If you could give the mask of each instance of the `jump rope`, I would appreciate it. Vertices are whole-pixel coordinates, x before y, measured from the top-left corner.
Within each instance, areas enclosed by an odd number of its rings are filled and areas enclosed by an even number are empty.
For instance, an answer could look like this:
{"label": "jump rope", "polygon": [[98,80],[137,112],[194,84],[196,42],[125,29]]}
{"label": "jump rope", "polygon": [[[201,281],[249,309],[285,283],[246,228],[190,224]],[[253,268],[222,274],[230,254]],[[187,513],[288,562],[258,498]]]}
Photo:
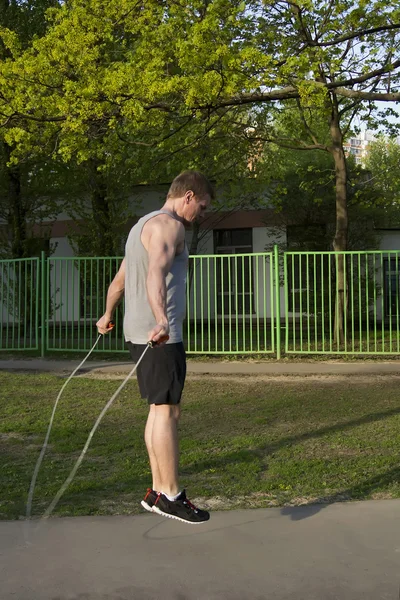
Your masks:
{"label": "jump rope", "polygon": [[[92,438],[103,417],[118,395],[135,372],[149,348],[153,348],[161,343],[166,342],[170,336],[164,336],[156,342],[151,340],[147,343],[146,347],[133,368],[107,403],[102,410],[90,432],[84,447],[80,455],[65,481],[51,503],[42,516],[42,519],[48,518],[54,510],[65,491],[72,481],[86,453]],[[63,385],[56,399],[45,438],[42,448],[35,467],[30,486],[27,503],[26,516],[29,520],[31,516],[33,498],[37,477],[45,454],[53,423],[55,413],[62,394],[69,382],[83,365],[94,350],[103,334],[99,334],[98,338],[89,352],[78,366],[74,370]],[[110,322],[109,327],[114,328],[114,323]]]}

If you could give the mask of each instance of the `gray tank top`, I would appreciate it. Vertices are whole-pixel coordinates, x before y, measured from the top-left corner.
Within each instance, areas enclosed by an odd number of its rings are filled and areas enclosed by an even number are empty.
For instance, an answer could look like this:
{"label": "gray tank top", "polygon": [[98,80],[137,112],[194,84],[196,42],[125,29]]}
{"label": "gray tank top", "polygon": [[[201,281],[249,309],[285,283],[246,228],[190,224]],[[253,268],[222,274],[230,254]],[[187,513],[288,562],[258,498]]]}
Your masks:
{"label": "gray tank top", "polygon": [[[156,324],[154,316],[148,299],[146,285],[148,269],[148,254],[141,241],[141,233],[146,222],[159,214],[168,214],[173,218],[168,211],[159,210],[142,217],[130,231],[125,248],[126,267],[125,272],[125,301],[124,330],[125,340],[138,344],[146,344],[148,340],[148,333]],[[169,273],[166,278],[167,294],[167,314],[170,330],[168,343],[177,343],[182,341],[182,327],[186,311],[186,283],[189,252],[185,243],[184,251],[175,257]]]}

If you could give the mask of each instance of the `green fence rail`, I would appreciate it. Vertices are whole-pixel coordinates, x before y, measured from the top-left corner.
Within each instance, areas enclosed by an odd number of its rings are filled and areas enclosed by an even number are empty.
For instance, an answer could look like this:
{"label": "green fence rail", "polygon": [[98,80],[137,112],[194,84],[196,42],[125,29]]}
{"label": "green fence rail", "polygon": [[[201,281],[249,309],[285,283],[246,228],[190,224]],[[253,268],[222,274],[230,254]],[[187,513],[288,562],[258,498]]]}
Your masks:
{"label": "green fence rail", "polygon": [[[184,327],[184,340],[187,352],[193,354],[217,354],[274,353],[275,347],[273,292],[274,287],[272,253],[260,254],[191,256],[189,260],[189,273],[187,281],[187,315]],[[46,315],[46,349],[50,351],[89,351],[97,337],[96,322],[103,311],[107,289],[120,265],[122,258],[54,258],[47,260],[46,295],[47,300]],[[122,302],[115,314],[115,328],[113,334],[102,337],[95,352],[119,352],[126,351],[123,335],[123,318],[124,306]]]}
{"label": "green fence rail", "polygon": [[[64,258],[52,257],[47,260],[46,291],[47,304],[46,309],[46,349],[50,351],[62,351],[66,352],[89,351],[99,335],[95,324],[104,311],[106,295],[108,287],[117,272],[123,257],[104,257]],[[123,321],[124,303],[122,302],[114,314],[115,328],[112,334],[102,336],[96,348],[95,352],[119,352],[126,351],[126,347],[123,337]]]}
{"label": "green fence rail", "polygon": [[[184,341],[189,354],[275,354],[279,359],[283,350],[287,354],[314,354],[391,355],[400,353],[400,251],[328,252],[279,252],[276,246],[273,253],[229,254],[190,256],[187,286],[187,316],[184,326]],[[0,260],[0,350],[41,350],[43,356],[45,352],[88,352],[97,338],[96,321],[103,312],[107,289],[120,265],[122,257],[46,258],[42,253],[42,259]],[[115,312],[116,327],[111,335],[103,336],[96,348],[97,352],[126,352],[123,331],[124,302]]]}
{"label": "green fence rail", "polygon": [[30,258],[28,259],[0,260],[0,349],[7,350],[38,350],[40,341],[39,336],[39,318],[42,298],[39,293],[40,269],[40,263],[38,258]]}
{"label": "green fence rail", "polygon": [[355,251],[342,253],[328,252],[286,252],[283,258],[284,262],[285,352],[289,354],[345,354],[360,355],[397,354],[400,350],[399,272],[400,260],[400,251],[371,251],[359,252]]}
{"label": "green fence rail", "polygon": [[272,253],[247,253],[245,254],[230,254],[191,256],[189,264],[189,275],[187,281],[187,316],[184,330],[186,351],[193,354],[228,354],[275,353],[274,281],[273,258]]}

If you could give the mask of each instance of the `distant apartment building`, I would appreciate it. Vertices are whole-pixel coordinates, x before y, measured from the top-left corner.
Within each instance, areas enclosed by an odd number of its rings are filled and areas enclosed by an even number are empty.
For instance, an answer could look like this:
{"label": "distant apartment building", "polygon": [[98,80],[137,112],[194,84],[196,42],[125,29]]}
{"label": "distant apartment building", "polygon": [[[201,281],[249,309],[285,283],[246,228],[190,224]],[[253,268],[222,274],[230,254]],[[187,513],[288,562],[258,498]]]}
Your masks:
{"label": "distant apartment building", "polygon": [[370,132],[364,131],[358,135],[347,139],[344,144],[344,148],[347,156],[353,155],[357,164],[364,164],[368,153],[368,146],[370,142],[375,140],[376,136]]}
{"label": "distant apartment building", "polygon": [[[347,139],[344,145],[345,152],[347,156],[353,155],[357,164],[364,166],[368,155],[369,144],[374,141],[378,139],[374,133],[368,131],[364,131],[358,135]],[[396,140],[399,145],[400,143],[400,136]]]}

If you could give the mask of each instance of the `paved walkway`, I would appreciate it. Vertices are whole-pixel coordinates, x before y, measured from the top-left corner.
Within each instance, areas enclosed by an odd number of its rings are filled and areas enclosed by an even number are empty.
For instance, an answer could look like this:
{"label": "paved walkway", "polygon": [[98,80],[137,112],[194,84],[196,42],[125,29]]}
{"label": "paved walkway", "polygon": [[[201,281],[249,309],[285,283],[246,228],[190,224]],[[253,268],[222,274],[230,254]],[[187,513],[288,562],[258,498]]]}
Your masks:
{"label": "paved walkway", "polygon": [[0,522],[0,575],[2,600],[395,600],[399,598],[400,568],[399,500],[387,500],[277,509],[278,508],[213,513],[210,521],[204,525],[193,526],[146,514],[137,516],[57,518],[44,522],[36,533],[32,522]]}
{"label": "paved walkway", "polygon": [[[202,361],[188,360],[188,375],[210,374],[243,375],[313,375],[348,375],[393,374],[400,375],[400,360],[386,361],[364,361],[342,362],[338,361],[292,362],[275,362],[271,361],[259,362],[231,361]],[[35,371],[59,373],[63,374],[72,372],[84,357],[79,360],[21,359],[0,360],[0,370],[15,371]],[[100,373],[126,376],[132,368],[133,364],[129,361],[94,361],[84,363],[81,373]]]}

